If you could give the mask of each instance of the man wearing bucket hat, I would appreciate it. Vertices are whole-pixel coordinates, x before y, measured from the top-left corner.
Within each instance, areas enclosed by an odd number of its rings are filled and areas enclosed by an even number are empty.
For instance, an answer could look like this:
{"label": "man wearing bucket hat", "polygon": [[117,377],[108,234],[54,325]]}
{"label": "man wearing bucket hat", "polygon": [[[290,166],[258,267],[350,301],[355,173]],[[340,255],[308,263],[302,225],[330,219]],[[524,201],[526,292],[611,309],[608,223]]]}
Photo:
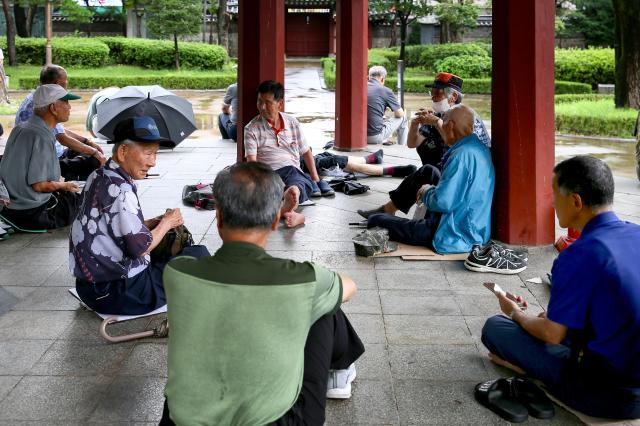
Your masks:
{"label": "man wearing bucket hat", "polygon": [[[135,180],[144,179],[149,169],[155,166],[157,152],[160,146],[175,146],[170,140],[161,136],[153,118],[145,116],[123,119],[115,126],[112,158],[102,167],[93,172],[87,180],[84,192],[84,201],[71,226],[69,266],[71,272],[76,278],[76,289],[81,299],[89,308],[104,314],[129,315],[145,314],[166,304],[162,276],[163,270],[169,258],[151,258],[149,253],[162,242],[169,231],[183,224],[183,219],[179,209],[170,209],[162,216],[148,220],[144,219],[138,197]],[[177,254],[197,257],[208,256],[210,252],[203,246],[194,245],[185,247]]]}
{"label": "man wearing bucket hat", "polygon": [[81,99],[56,84],[44,84],[37,88],[33,96],[34,115],[24,124],[14,128],[9,136],[0,167],[0,178],[4,181],[10,197],[10,204],[1,214],[18,227],[34,230],[58,228],[69,225],[79,205],[80,198],[78,193],[80,189],[76,183],[64,181],[61,177],[60,167],[55,149],[55,138],[52,131],[56,124],[68,121],[71,107],[68,100]]}
{"label": "man wearing bucket hat", "polygon": [[[411,121],[407,143],[409,148],[416,148],[423,165],[429,164],[441,169],[441,159],[448,148],[442,137],[442,114],[455,105],[462,103],[464,96],[462,89],[463,79],[453,74],[443,72],[436,75],[433,83],[425,85],[432,100],[432,108],[419,110]],[[491,147],[490,137],[483,122],[477,114],[474,121],[474,132],[487,147]]]}

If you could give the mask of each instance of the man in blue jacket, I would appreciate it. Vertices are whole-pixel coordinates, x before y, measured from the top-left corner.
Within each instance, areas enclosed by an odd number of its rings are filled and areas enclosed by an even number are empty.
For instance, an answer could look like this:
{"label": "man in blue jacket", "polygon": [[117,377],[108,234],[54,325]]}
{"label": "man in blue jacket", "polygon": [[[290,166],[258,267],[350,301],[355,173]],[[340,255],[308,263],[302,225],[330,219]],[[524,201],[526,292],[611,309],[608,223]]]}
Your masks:
{"label": "man in blue jacket", "polygon": [[445,143],[450,147],[443,159],[443,169],[441,174],[435,167],[424,168],[414,174],[415,181],[433,182],[419,187],[416,196],[417,203],[423,203],[428,210],[423,220],[411,220],[384,213],[372,214],[368,217],[368,228],[378,226],[388,229],[391,239],[399,242],[430,247],[441,254],[469,252],[474,244],[485,244],[490,238],[491,222],[491,207],[495,181],[495,175],[490,152],[473,131],[475,113],[469,108],[460,104],[446,112],[443,116],[443,130]]}

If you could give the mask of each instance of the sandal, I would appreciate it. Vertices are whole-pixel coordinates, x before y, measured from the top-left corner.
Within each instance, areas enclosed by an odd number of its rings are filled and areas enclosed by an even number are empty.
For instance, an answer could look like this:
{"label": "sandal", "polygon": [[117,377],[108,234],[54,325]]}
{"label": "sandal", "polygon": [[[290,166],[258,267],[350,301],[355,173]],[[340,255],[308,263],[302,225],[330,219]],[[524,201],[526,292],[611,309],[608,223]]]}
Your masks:
{"label": "sandal", "polygon": [[540,419],[548,419],[553,417],[555,413],[554,405],[548,397],[545,392],[528,379],[524,379],[517,377],[514,377],[507,379],[511,384],[512,391],[516,399],[527,408],[529,414],[534,417]]}
{"label": "sandal", "polygon": [[509,422],[518,423],[525,422],[528,418],[528,411],[525,406],[515,399],[512,390],[511,384],[507,379],[501,378],[477,384],[474,391],[475,398],[478,402]]}

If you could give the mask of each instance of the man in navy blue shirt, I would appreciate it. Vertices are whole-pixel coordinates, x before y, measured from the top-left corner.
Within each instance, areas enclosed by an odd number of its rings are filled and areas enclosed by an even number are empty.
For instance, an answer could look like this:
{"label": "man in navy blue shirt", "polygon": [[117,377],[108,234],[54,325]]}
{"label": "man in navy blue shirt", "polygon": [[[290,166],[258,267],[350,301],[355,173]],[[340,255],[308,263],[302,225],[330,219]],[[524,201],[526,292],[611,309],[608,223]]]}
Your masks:
{"label": "man in navy blue shirt", "polygon": [[582,231],[581,237],[558,256],[553,265],[551,295],[547,312],[536,317],[525,314],[512,299],[503,294],[498,294],[501,310],[511,319],[500,316],[489,318],[482,331],[482,341],[490,351],[493,362],[542,380],[558,398],[571,407],[592,416],[622,419],[640,419],[640,226],[622,221],[611,211],[614,193],[614,181],[609,167],[599,159],[587,156],[578,156],[559,163],[554,169],[553,184],[554,204],[561,228],[571,227]]}

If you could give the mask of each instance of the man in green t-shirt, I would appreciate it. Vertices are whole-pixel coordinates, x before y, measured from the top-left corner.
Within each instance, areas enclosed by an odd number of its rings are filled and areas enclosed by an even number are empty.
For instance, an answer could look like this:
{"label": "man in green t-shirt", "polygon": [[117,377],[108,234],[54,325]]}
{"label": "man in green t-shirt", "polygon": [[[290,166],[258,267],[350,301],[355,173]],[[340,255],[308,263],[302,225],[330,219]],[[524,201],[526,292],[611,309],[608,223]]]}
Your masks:
{"label": "man in green t-shirt", "polygon": [[171,329],[168,351],[168,380],[165,391],[166,400],[161,424],[197,425],[288,425],[292,424],[323,425],[325,418],[326,398],[350,398],[351,384],[356,375],[354,362],[364,351],[363,344],[339,307],[356,293],[356,285],[350,278],[309,262],[302,263],[272,257],[265,252],[269,234],[278,227],[284,185],[279,176],[266,164],[257,162],[238,164],[218,174],[213,186],[216,203],[216,224],[224,245],[213,256],[199,259],[183,257],[172,260],[163,272]]}

